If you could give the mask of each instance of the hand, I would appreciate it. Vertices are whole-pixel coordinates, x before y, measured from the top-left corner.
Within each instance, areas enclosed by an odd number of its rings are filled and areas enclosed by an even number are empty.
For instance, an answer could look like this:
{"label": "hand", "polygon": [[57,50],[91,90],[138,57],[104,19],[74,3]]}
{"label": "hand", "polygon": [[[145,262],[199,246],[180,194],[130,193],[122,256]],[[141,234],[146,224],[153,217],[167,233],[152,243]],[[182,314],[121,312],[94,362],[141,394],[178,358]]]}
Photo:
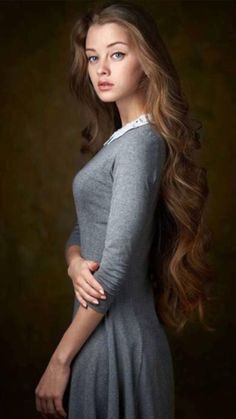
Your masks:
{"label": "hand", "polygon": [[95,271],[99,265],[97,262],[90,260],[83,259],[82,257],[74,257],[69,266],[67,271],[69,276],[72,280],[76,297],[77,297],[81,304],[85,307],[87,307],[87,303],[86,301],[94,303],[95,302],[94,298],[99,298],[106,299],[106,295],[102,293],[103,289],[101,285],[94,277],[91,273],[91,271]]}
{"label": "hand", "polygon": [[52,415],[58,418],[66,417],[67,415],[63,407],[63,396],[69,379],[70,373],[70,365],[64,365],[51,359],[48,366],[39,382],[39,383],[35,390],[36,400],[36,407],[37,411],[41,413],[43,417],[47,418],[47,417]]}

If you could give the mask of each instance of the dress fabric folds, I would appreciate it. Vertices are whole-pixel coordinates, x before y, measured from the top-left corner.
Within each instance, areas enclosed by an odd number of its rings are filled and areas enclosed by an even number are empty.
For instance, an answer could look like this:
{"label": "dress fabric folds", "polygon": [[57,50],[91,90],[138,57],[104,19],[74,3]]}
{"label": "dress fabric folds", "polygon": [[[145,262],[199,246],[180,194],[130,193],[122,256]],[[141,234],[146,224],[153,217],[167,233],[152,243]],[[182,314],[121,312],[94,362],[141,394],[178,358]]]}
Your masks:
{"label": "dress fabric folds", "polygon": [[[167,155],[167,151],[165,141],[149,121],[146,114],[117,130],[95,155],[75,176],[72,184],[76,213],[76,223],[66,243],[66,247],[79,243],[82,257],[99,262],[99,268],[92,274],[103,287],[107,296],[106,300],[99,299],[99,305],[88,302],[88,306],[99,312],[104,313],[104,317],[85,343],[72,362],[68,401],[68,419],[174,419],[174,376],[172,356],[165,330],[155,311],[153,292],[148,273],[148,258],[154,231],[154,213],[158,200],[162,172]],[[75,297],[73,313],[73,317],[81,304]]]}

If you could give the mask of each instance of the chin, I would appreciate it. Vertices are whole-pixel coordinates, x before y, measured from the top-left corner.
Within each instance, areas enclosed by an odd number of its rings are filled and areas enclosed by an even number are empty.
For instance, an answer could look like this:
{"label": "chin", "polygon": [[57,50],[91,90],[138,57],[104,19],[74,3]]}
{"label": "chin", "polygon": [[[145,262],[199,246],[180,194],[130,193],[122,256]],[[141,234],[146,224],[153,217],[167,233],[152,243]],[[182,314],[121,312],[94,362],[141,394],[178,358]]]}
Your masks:
{"label": "chin", "polygon": [[105,94],[100,94],[98,95],[100,100],[104,102],[115,102],[117,99],[118,98],[113,95],[106,94],[108,93],[109,92],[104,92]]}

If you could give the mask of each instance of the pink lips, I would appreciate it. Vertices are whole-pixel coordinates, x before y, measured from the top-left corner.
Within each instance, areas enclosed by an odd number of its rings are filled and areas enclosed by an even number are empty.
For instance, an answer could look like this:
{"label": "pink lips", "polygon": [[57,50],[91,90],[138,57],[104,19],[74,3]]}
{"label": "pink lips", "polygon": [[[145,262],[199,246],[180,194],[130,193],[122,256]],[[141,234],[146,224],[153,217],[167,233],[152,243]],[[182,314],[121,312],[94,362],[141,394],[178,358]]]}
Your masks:
{"label": "pink lips", "polygon": [[98,85],[99,89],[102,90],[109,90],[113,85],[112,83],[104,82],[99,82]]}

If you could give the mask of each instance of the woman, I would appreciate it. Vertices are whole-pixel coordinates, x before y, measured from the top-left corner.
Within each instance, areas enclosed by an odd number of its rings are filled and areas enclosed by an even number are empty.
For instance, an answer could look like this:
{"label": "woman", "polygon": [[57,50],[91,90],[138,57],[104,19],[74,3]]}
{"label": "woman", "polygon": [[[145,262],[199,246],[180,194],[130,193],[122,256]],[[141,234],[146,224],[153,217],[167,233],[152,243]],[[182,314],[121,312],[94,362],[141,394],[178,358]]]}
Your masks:
{"label": "woman", "polygon": [[[203,321],[203,304],[207,297],[207,287],[210,282],[211,270],[206,260],[209,238],[204,221],[204,209],[208,192],[206,174],[194,161],[194,152],[200,145],[176,71],[154,21],[145,11],[133,3],[114,2],[90,10],[76,22],[72,32],[72,54],[71,89],[90,114],[90,120],[83,133],[94,156],[73,178],[73,192],[78,220],[66,244],[66,258],[75,293],[73,320],[56,349],[35,391],[37,409],[44,416],[66,417],[73,419],[174,419],[174,376],[172,358],[164,327],[169,327],[180,332],[193,312],[198,312]],[[68,408],[62,405],[66,387],[69,391]]]}

